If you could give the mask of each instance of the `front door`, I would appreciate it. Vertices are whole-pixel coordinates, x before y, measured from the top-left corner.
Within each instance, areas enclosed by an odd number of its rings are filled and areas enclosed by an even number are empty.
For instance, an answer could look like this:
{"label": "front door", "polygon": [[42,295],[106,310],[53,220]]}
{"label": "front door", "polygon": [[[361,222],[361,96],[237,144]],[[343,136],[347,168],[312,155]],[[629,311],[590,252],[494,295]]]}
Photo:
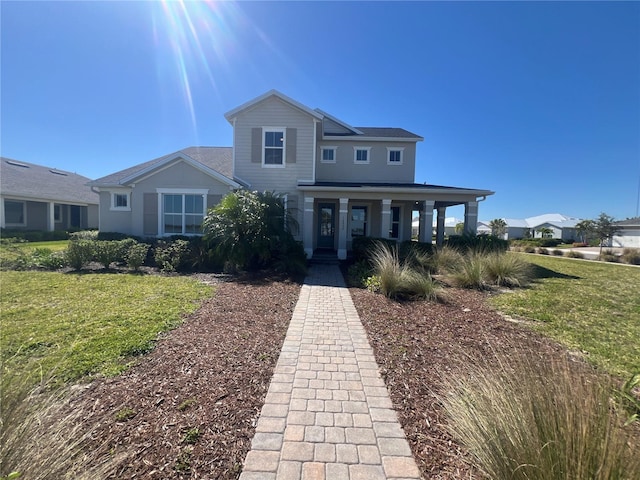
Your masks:
{"label": "front door", "polygon": [[334,249],[335,216],[335,205],[328,203],[318,203],[318,229],[317,248],[322,249]]}

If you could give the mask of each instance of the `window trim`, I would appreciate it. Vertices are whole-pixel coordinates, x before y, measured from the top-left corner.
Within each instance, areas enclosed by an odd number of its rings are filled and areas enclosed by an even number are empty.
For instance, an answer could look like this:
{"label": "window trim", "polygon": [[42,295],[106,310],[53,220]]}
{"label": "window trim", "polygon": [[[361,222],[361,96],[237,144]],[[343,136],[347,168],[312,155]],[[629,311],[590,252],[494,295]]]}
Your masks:
{"label": "window trim", "polygon": [[[387,147],[387,164],[390,165],[401,165],[403,164],[404,154],[404,147]],[[400,154],[400,160],[398,161],[391,161],[391,152],[399,152]]]}
{"label": "window trim", "polygon": [[[372,147],[368,146],[354,146],[354,164],[359,164],[361,165],[370,164],[371,156],[371,152],[370,152]],[[367,152],[367,160],[365,161],[357,160],[357,155],[358,151],[360,151],[363,150]]]}
{"label": "window trim", "polygon": [[[123,191],[111,191],[110,194],[111,200],[110,211],[131,211],[131,192]],[[126,206],[117,206],[116,200],[116,196],[126,196]]]}
{"label": "window trim", "polygon": [[[361,236],[365,237],[369,236],[370,232],[370,225],[371,205],[367,204],[357,203],[359,204],[349,205],[349,214],[348,221],[349,219],[348,234],[352,238],[350,239],[361,237]],[[353,235],[353,208],[361,209],[365,209],[364,231],[364,235]]]}
{"label": "window trim", "polygon": [[207,212],[207,198],[209,191],[208,189],[171,188],[157,188],[155,193],[158,193],[158,236],[170,236],[174,235],[193,236],[199,236],[203,234],[202,232],[198,233],[178,233],[172,232],[166,233],[164,227],[164,195],[182,195],[183,199],[181,217],[182,215],[182,232],[185,230],[185,216],[186,214],[184,210],[185,206],[184,199],[184,195],[201,195],[203,199],[203,222]]}
{"label": "window trim", "polygon": [[[286,127],[262,127],[262,168],[284,168],[286,165]],[[269,164],[265,163],[266,152],[266,148],[280,148],[278,147],[266,147],[266,132],[277,132],[282,134],[283,143],[282,148],[282,164]]]}
{"label": "window trim", "polygon": [[[337,150],[337,146],[321,146],[320,158],[321,162],[321,163],[330,164],[335,164],[336,162]],[[324,152],[325,150],[332,151],[333,153],[333,159],[331,160],[325,160],[324,157]]]}
{"label": "window trim", "polygon": [[[3,206],[4,210],[3,215],[5,219],[5,226],[22,227],[27,227],[27,202],[23,200],[4,199]],[[6,208],[6,202],[13,202],[11,203],[21,204],[22,208],[22,215],[23,223],[12,223],[7,221]]]}

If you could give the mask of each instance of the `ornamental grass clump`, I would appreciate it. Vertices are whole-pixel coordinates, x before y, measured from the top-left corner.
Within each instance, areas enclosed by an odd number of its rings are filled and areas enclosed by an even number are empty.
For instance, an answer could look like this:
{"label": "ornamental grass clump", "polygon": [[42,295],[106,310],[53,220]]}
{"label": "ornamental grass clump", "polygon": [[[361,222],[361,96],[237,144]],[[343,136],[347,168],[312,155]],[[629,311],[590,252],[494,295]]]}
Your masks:
{"label": "ornamental grass clump", "polygon": [[409,259],[404,262],[400,262],[397,246],[391,246],[380,242],[375,244],[370,257],[374,274],[376,289],[389,298],[395,299],[406,298],[419,298],[433,300],[438,298],[440,289],[428,273],[413,268]]}
{"label": "ornamental grass clump", "polygon": [[482,360],[473,360],[467,374],[445,379],[445,394],[442,400],[448,419],[448,428],[454,437],[468,450],[472,462],[490,478],[515,480],[634,479],[640,478],[640,462],[638,437],[632,435],[633,425],[626,427],[612,400],[613,388],[609,380],[596,375],[590,367],[567,358],[541,358],[535,352],[515,349],[516,354],[496,354]]}
{"label": "ornamental grass clump", "polygon": [[502,254],[493,253],[486,256],[484,260],[485,264],[485,274],[488,282],[495,285],[509,287],[509,288],[525,286],[530,280],[531,276],[531,265],[525,261],[518,255],[506,253]]}
{"label": "ornamental grass clump", "polygon": [[466,288],[483,289],[487,288],[486,273],[486,255],[475,253],[469,251],[452,270],[447,277],[452,284],[458,287]]}

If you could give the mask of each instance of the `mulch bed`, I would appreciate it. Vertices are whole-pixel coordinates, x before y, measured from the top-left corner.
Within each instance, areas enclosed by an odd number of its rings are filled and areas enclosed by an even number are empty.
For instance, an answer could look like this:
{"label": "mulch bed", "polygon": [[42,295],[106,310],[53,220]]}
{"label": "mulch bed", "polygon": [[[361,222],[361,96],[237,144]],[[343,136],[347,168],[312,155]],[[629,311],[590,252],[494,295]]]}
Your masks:
{"label": "mulch bed", "polygon": [[470,356],[479,355],[485,358],[494,354],[514,352],[515,348],[561,356],[563,350],[555,343],[506,320],[486,304],[486,292],[448,288],[446,303],[420,302],[397,302],[362,289],[351,288],[350,293],[363,323],[401,423],[423,476],[430,479],[455,479],[484,478],[478,470],[470,466],[463,451],[446,430],[446,420],[438,397],[442,394],[441,379],[454,374],[459,374],[469,367]]}
{"label": "mulch bed", "polygon": [[[126,458],[110,478],[127,479],[234,479],[238,477],[255,430],[255,423],[263,402],[299,292],[300,284],[279,279],[253,278],[226,281],[217,285],[215,295],[181,326],[165,335],[154,350],[121,376],[95,381],[71,399],[70,408],[82,411],[87,430],[92,432],[96,462],[125,453]],[[438,399],[440,379],[469,367],[468,355],[511,351],[524,345],[533,351],[562,355],[563,349],[553,342],[503,318],[486,304],[486,292],[448,288],[447,302],[396,302],[365,290],[352,288],[350,292],[367,332],[399,417],[424,478],[435,479],[484,478],[465,461],[465,454],[446,431],[446,420]]]}
{"label": "mulch bed", "polygon": [[93,381],[83,392],[73,396],[69,405],[73,411],[82,410],[86,428],[95,440],[90,448],[96,464],[109,458],[124,455],[125,459],[110,478],[125,479],[180,479],[187,478],[228,479],[237,478],[255,430],[255,422],[263,403],[300,289],[298,283],[268,278],[237,280],[217,284],[214,297],[206,300],[200,309],[176,329],[166,334],[158,343],[156,348],[121,376]]}

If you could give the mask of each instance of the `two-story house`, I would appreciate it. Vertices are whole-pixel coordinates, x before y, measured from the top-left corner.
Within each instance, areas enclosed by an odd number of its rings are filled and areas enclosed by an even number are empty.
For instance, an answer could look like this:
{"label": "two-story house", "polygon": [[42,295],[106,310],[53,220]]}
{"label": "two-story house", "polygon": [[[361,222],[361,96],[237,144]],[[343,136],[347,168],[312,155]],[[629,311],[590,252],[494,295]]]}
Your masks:
{"label": "two-story house", "polygon": [[289,214],[295,216],[299,229],[297,236],[302,242],[309,258],[316,249],[334,250],[339,258],[345,258],[354,238],[360,236],[384,237],[402,241],[411,239],[412,211],[420,211],[419,241],[431,241],[434,210],[437,216],[437,243],[443,240],[446,207],[465,205],[465,231],[475,232],[478,212],[478,202],[491,195],[492,191],[414,183],[416,159],[416,144],[424,138],[400,128],[353,127],[323,111],[310,108],[276,91],[272,90],[228,112],[225,116],[233,128],[233,147],[191,147],[96,180],[90,184],[100,193],[100,230],[115,231],[141,236],[159,236],[179,234],[198,234],[207,208],[216,204],[226,192],[239,188],[274,191],[284,195]]}

